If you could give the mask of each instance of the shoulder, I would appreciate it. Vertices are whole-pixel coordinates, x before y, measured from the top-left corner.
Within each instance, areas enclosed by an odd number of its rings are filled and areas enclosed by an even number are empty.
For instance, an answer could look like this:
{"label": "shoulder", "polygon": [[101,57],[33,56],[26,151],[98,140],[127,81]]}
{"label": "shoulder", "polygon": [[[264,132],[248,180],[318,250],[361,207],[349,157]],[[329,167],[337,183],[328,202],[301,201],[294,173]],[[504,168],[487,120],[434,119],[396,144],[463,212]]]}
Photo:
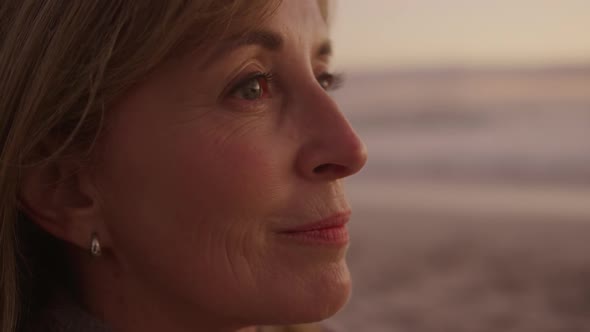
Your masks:
{"label": "shoulder", "polygon": [[69,297],[63,294],[55,295],[44,307],[38,309],[23,326],[22,332],[78,332],[82,331],[87,332],[111,332],[109,328],[102,322],[95,318],[85,311]]}
{"label": "shoulder", "polygon": [[336,332],[332,330],[325,327],[320,324],[303,324],[299,325],[279,326],[274,326],[262,327],[258,328],[257,332]]}

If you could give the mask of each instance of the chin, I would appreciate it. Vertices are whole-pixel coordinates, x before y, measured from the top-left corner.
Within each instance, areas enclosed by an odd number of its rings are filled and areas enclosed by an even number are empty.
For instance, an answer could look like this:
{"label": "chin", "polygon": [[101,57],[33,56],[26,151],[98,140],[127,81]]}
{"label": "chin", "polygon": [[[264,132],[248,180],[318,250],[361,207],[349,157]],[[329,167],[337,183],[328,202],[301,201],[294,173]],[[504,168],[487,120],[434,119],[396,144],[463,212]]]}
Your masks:
{"label": "chin", "polygon": [[351,294],[352,285],[349,270],[344,261],[313,275],[307,276],[303,280],[305,286],[300,289],[287,284],[283,285],[283,290],[277,305],[267,312],[275,312],[275,318],[282,317],[271,323],[275,325],[290,324],[297,324],[317,322],[324,320],[332,316],[342,309],[348,301]]}
{"label": "chin", "polygon": [[348,279],[335,287],[328,289],[318,291],[318,295],[314,303],[311,304],[307,307],[314,308],[314,311],[308,313],[309,317],[304,322],[317,322],[331,317],[341,310],[347,303],[350,297],[352,288],[350,278]]}

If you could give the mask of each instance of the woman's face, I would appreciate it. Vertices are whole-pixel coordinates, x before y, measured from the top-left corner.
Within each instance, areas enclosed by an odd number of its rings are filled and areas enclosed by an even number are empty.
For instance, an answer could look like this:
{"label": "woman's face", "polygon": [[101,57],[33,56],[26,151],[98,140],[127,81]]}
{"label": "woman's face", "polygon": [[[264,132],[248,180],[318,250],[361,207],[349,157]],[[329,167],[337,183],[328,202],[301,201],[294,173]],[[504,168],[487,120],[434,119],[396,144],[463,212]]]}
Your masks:
{"label": "woman's face", "polygon": [[[161,307],[186,308],[196,318],[248,324],[261,322],[274,323],[317,321],[334,314],[348,299],[351,279],[344,259],[349,239],[343,224],[350,213],[340,179],[359,171],[366,162],[365,148],[324,88],[330,86],[328,30],[315,0],[285,0],[268,21],[242,39],[227,38],[205,52],[198,52],[168,62],[120,101],[112,112],[104,139],[102,162],[95,175],[108,240],[107,247],[118,270],[113,285],[124,303],[131,303],[130,298],[142,298],[136,309]],[[311,225],[324,219],[339,225]]]}

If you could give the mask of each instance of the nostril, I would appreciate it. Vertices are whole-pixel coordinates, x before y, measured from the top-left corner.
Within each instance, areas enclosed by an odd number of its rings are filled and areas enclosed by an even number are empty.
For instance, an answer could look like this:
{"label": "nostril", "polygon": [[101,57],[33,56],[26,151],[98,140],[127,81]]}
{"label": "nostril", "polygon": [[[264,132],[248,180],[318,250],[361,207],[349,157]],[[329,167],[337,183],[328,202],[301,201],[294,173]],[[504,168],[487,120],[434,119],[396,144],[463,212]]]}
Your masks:
{"label": "nostril", "polygon": [[347,170],[348,169],[344,166],[335,164],[331,164],[327,163],[328,164],[323,164],[316,167],[313,170],[314,173],[319,175],[322,174],[331,173],[335,175],[340,175],[346,172]]}
{"label": "nostril", "polygon": [[320,174],[324,173],[330,168],[330,164],[323,164],[314,168],[313,171],[316,174]]}

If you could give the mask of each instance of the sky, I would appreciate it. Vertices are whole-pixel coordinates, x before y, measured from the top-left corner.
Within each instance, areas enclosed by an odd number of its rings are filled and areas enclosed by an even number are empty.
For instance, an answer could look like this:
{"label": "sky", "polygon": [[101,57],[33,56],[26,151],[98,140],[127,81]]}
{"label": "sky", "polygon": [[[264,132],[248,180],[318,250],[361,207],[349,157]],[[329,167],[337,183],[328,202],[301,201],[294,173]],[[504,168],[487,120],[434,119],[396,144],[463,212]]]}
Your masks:
{"label": "sky", "polygon": [[332,23],[332,36],[334,44],[336,67],[348,69],[373,69],[408,67],[475,66],[537,66],[590,63],[590,0],[336,0]]}

